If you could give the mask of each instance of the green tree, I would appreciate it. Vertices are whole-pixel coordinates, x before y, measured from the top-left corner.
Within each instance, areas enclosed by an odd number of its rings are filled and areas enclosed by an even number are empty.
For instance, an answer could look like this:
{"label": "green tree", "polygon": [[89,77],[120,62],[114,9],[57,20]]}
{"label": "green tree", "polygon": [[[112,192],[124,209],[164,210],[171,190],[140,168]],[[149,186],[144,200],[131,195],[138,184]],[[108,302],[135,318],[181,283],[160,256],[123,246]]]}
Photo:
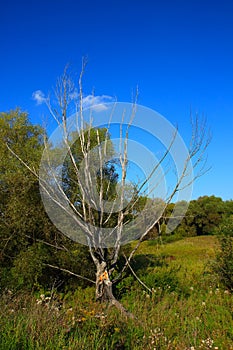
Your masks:
{"label": "green tree", "polygon": [[213,234],[216,226],[220,224],[223,218],[224,212],[224,203],[222,199],[218,197],[212,196],[204,196],[200,197],[196,200],[191,201],[187,213],[187,217],[190,217],[190,220],[188,220],[188,225],[195,229],[197,235],[206,235]]}
{"label": "green tree", "polygon": [[44,148],[44,141],[45,131],[41,127],[30,122],[28,114],[18,109],[0,114],[0,237],[0,254],[1,286],[32,288],[35,285],[40,284],[46,286],[58,278],[64,281],[68,282],[67,274],[47,265],[57,266],[63,260],[63,268],[70,270],[77,273],[81,271],[88,277],[93,277],[93,271],[90,264],[83,265],[84,258],[87,254],[87,248],[73,243],[67,238],[59,233],[46,214],[41,199],[38,180],[25,166],[22,162],[9,151],[7,144],[21,158],[26,160],[29,167],[38,171],[42,153]]}
{"label": "green tree", "polygon": [[1,159],[0,166],[0,219],[1,251],[1,257],[2,263],[8,264],[20,250],[28,244],[28,239],[24,238],[28,236],[32,237],[39,231],[44,219],[44,211],[41,204],[38,182],[36,178],[27,170],[23,164],[10,153],[5,144],[9,144],[20,157],[28,159],[28,164],[33,168],[38,169],[38,166],[42,152],[43,134],[43,130],[38,126],[34,126],[29,122],[28,115],[18,109],[7,113],[0,113],[0,155]]}
{"label": "green tree", "polygon": [[[63,163],[62,178],[62,185],[65,193],[74,207],[83,215],[83,210],[87,209],[87,205],[83,209],[82,197],[82,193],[79,182],[77,180],[76,175],[77,177],[76,170],[71,162],[73,157],[78,170],[83,164],[84,160],[82,148],[87,149],[89,146],[92,151],[92,166],[97,169],[96,174],[97,193],[103,192],[103,200],[113,200],[116,196],[116,187],[118,179],[118,175],[115,168],[115,161],[110,158],[114,155],[114,149],[110,137],[106,128],[91,128],[83,134],[83,141],[75,131],[71,135],[70,140],[72,156],[68,153]],[[106,149],[106,155],[110,160],[104,163],[101,169],[99,167],[99,144],[103,142],[107,142]],[[101,225],[98,211],[92,208],[92,212],[95,219],[95,223],[100,226]],[[103,221],[105,221],[107,215],[104,215]],[[112,217],[111,222],[117,219]],[[90,144],[88,145],[88,139]]]}

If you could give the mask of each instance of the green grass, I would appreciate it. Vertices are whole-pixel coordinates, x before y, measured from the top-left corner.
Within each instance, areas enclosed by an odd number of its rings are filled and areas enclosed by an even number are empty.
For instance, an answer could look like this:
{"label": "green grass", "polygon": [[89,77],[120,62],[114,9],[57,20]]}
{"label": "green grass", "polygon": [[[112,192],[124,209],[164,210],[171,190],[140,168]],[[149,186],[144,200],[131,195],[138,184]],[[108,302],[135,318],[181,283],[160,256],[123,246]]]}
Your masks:
{"label": "green grass", "polygon": [[153,293],[147,293],[135,279],[128,275],[116,291],[125,307],[134,313],[136,320],[127,320],[114,309],[109,309],[99,304],[94,301],[94,291],[91,287],[84,290],[79,289],[73,294],[57,295],[55,299],[40,303],[37,296],[22,294],[12,295],[8,292],[3,295],[0,304],[0,350],[64,349],[71,350],[87,349],[94,350],[122,349],[149,350],[157,349],[172,350],[216,349],[227,350],[233,349],[233,325],[232,314],[233,306],[232,295],[218,284],[217,280],[208,272],[208,263],[213,258],[217,242],[214,236],[189,238],[164,245],[159,245],[155,242],[143,242],[132,264],[140,278],[153,289]]}
{"label": "green grass", "polygon": [[167,257],[167,260],[171,266],[180,266],[181,270],[180,277],[185,279],[187,282],[187,278],[192,280],[194,276],[195,278],[201,278],[205,267],[212,258],[213,260],[217,246],[217,240],[215,236],[200,236],[198,237],[193,237],[187,238],[177,241],[173,243],[165,244],[160,244],[156,241],[143,242],[138,250],[138,254],[150,254],[163,255]]}

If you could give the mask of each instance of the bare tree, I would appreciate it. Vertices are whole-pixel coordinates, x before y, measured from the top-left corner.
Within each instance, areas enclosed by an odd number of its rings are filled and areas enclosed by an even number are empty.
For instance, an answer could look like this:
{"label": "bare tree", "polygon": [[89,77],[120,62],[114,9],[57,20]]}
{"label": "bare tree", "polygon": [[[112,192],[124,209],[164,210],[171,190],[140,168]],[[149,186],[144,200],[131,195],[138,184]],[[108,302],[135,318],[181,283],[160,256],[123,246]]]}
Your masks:
{"label": "bare tree", "polygon": [[[130,265],[131,259],[143,240],[150,231],[160,220],[167,205],[174,199],[178,192],[182,191],[191,186],[194,180],[205,172],[205,152],[210,140],[208,136],[205,123],[200,123],[197,117],[192,123],[192,130],[190,148],[181,159],[182,164],[175,176],[175,182],[163,198],[155,198],[155,193],[163,181],[164,174],[160,171],[164,162],[170,163],[170,155],[175,146],[179,136],[176,128],[172,133],[162,154],[143,179],[139,179],[138,183],[127,178],[130,159],[129,151],[130,145],[129,134],[134,122],[138,107],[136,103],[131,104],[131,111],[121,108],[120,122],[114,130],[118,132],[117,147],[111,139],[111,128],[114,123],[113,116],[117,108],[117,103],[111,104],[109,109],[104,105],[95,105],[95,98],[93,94],[93,104],[86,110],[82,87],[82,80],[85,66],[84,62],[77,87],[71,78],[66,68],[63,75],[58,80],[55,90],[56,103],[50,99],[46,100],[48,108],[58,126],[52,138],[45,138],[45,148],[41,163],[40,173],[29,167],[26,161],[22,159],[8,146],[10,150],[40,181],[41,194],[47,211],[51,219],[61,231],[73,240],[88,246],[91,257],[96,268],[96,299],[100,301],[107,301],[129,316],[133,316],[115,299],[111,287],[121,278],[124,271],[129,268],[139,282],[144,284],[137,276]],[[136,244],[126,259],[121,271],[116,272],[116,266],[122,245],[137,238]],[[95,118],[101,118],[102,113],[108,116],[108,121],[95,123]],[[172,168],[168,166],[165,170],[173,172]],[[193,169],[198,170],[193,176]],[[71,113],[73,118],[68,118]]]}

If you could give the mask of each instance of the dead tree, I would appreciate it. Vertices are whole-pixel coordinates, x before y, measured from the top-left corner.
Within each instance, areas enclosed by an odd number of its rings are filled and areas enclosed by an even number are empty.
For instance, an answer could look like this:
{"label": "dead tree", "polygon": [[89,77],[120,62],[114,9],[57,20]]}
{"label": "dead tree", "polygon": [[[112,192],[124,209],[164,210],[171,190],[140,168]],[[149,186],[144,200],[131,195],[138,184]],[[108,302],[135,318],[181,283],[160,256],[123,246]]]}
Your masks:
{"label": "dead tree", "polygon": [[[50,218],[61,231],[74,241],[87,245],[94,264],[96,268],[96,299],[102,302],[108,302],[118,308],[124,313],[131,316],[116,299],[113,294],[112,287],[122,276],[128,267],[138,280],[142,283],[132,269],[130,262],[137,249],[148,233],[159,221],[162,217],[165,209],[179,191],[192,185],[193,181],[205,172],[205,154],[209,141],[205,123],[201,123],[195,117],[192,127],[190,147],[182,161],[182,168],[176,176],[175,184],[164,197],[156,200],[150,194],[154,194],[161,181],[162,174],[160,170],[163,163],[169,159],[169,155],[175,145],[178,135],[177,128],[170,136],[169,143],[157,162],[143,180],[136,184],[129,184],[127,177],[129,162],[129,135],[137,110],[137,103],[131,104],[131,112],[129,117],[125,116],[123,108],[118,125],[118,149],[112,144],[111,135],[112,117],[117,104],[111,104],[111,108],[107,110],[105,105],[91,105],[89,109],[85,111],[84,104],[85,100],[82,89],[83,65],[77,88],[65,69],[64,73],[57,83],[55,94],[57,102],[55,106],[47,98],[47,106],[58,126],[51,145],[51,139],[45,138],[45,148],[41,164],[40,173],[29,167],[26,161],[22,159],[8,146],[10,150],[40,181],[41,194]],[[116,276],[116,266],[122,245],[136,239],[137,243],[125,260],[125,264]],[[108,113],[108,123],[96,128],[94,117],[101,116],[101,113]],[[156,179],[149,193],[144,190],[151,178]],[[140,209],[140,200],[145,197],[147,203]],[[116,176],[116,161],[119,171]],[[193,170],[200,170],[193,176]],[[73,111],[73,119],[68,117]],[[98,110],[98,114],[93,113]]]}

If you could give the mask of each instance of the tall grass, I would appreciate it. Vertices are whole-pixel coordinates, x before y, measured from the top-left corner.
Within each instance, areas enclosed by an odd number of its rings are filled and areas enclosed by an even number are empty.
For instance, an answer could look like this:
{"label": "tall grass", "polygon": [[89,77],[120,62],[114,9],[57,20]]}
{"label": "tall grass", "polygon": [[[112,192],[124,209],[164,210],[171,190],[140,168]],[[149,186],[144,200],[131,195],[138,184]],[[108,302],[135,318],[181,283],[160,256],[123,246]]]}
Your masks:
{"label": "tall grass", "polygon": [[[82,349],[89,350],[142,349],[147,350],[160,349],[169,350],[224,349],[228,350],[233,349],[233,323],[232,316],[233,304],[232,295],[214,280],[206,267],[208,262],[214,255],[214,249],[216,242],[214,237],[202,237],[186,239],[163,246],[157,246],[147,242],[143,243],[137,256],[132,263],[141,279],[152,289],[152,293],[143,290],[141,286],[129,276],[116,292],[121,299],[122,303],[134,313],[136,320],[127,320],[114,309],[109,309],[105,306],[97,303],[93,300],[94,291],[91,287],[85,290],[79,289],[73,294],[61,295],[51,295],[47,292],[40,295],[13,294],[9,291],[3,293],[0,303],[0,350],[62,349],[77,350]],[[139,265],[143,263],[142,254],[147,254],[150,260],[146,270]]]}

